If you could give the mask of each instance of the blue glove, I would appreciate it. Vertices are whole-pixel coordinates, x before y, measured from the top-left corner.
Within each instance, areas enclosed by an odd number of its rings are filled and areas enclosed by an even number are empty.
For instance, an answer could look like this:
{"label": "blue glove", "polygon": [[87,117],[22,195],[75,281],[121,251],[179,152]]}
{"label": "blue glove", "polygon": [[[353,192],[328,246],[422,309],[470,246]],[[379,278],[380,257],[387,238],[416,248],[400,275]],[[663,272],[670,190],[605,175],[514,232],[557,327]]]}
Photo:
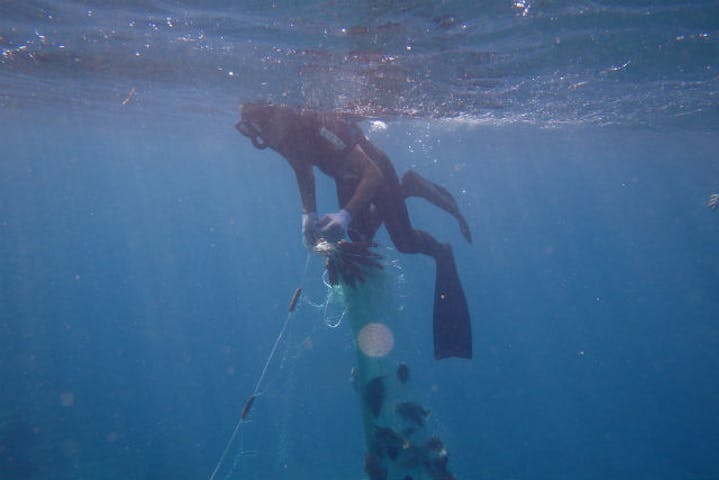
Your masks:
{"label": "blue glove", "polygon": [[302,234],[305,247],[310,248],[314,247],[320,235],[318,225],[318,217],[316,212],[309,212],[311,213],[302,214]]}
{"label": "blue glove", "polygon": [[339,212],[332,214],[325,214],[320,220],[318,224],[321,234],[328,242],[336,242],[346,237],[348,225],[351,221],[351,214],[346,210],[342,208]]}

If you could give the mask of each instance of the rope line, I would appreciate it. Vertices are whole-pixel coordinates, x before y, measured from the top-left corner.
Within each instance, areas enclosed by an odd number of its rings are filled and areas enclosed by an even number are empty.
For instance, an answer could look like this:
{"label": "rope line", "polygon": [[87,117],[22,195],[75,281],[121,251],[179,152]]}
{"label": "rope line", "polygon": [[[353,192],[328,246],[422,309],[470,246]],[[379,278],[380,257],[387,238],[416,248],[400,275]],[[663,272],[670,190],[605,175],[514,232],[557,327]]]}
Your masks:
{"label": "rope line", "polygon": [[218,462],[208,480],[214,480],[233,444],[242,424],[243,424],[258,394],[259,390],[274,356],[281,341],[284,336],[290,320],[294,313],[297,300],[304,286],[310,259],[310,252],[308,252],[300,281],[300,285],[294,292],[288,310],[287,316],[273,345],[252,393],[247,399],[243,407],[238,421],[222,453]]}

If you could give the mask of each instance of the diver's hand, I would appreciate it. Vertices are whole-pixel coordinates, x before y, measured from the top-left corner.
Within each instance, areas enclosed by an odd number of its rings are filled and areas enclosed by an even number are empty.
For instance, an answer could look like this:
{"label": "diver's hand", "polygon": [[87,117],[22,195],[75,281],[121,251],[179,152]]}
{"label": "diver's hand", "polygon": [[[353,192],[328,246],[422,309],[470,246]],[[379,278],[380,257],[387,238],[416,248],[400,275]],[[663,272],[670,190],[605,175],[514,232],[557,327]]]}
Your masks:
{"label": "diver's hand", "polygon": [[351,221],[351,214],[346,210],[342,208],[339,212],[332,214],[327,214],[322,217],[319,222],[318,225],[321,234],[328,242],[336,242],[346,237],[348,225]]}
{"label": "diver's hand", "polygon": [[314,247],[319,237],[318,217],[316,212],[309,212],[311,213],[302,214],[302,234],[305,247],[310,248]]}

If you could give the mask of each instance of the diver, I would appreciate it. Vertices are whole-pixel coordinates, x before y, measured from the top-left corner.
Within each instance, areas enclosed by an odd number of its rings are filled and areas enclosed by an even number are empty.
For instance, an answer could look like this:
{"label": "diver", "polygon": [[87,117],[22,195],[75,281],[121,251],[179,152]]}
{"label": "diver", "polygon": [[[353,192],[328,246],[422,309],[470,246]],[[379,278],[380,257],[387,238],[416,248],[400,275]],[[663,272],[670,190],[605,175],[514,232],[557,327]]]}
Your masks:
{"label": "diver", "polygon": [[[434,313],[434,348],[436,359],[449,357],[472,358],[471,327],[468,309],[450,245],[438,241],[429,233],[413,228],[404,200],[411,196],[424,198],[455,217],[466,240],[471,243],[470,230],[453,197],[447,190],[409,170],[400,181],[389,157],[366,138],[356,122],[340,114],[265,103],[248,103],[241,106],[241,120],[234,126],[259,149],[271,148],[286,159],[295,173],[302,204],[302,234],[305,245],[311,249],[321,238],[336,242],[348,236],[353,242],[371,242],[378,228],[384,224],[395,247],[402,253],[421,253],[435,258],[436,270]],[[340,211],[318,217],[315,190],[314,167],[335,180]]]}

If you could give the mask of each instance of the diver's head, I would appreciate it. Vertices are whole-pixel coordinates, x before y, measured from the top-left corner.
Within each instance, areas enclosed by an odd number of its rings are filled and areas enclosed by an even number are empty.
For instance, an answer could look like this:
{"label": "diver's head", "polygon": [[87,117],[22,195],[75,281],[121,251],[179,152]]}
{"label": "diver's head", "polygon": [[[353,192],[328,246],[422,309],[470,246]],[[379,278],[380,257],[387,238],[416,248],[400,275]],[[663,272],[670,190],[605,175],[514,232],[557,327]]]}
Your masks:
{"label": "diver's head", "polygon": [[274,105],[267,103],[249,103],[241,105],[241,120],[234,126],[239,132],[250,139],[255,147],[259,149],[264,149],[268,147],[277,148],[285,139],[292,123],[292,113],[295,111],[290,107],[279,105]]}

